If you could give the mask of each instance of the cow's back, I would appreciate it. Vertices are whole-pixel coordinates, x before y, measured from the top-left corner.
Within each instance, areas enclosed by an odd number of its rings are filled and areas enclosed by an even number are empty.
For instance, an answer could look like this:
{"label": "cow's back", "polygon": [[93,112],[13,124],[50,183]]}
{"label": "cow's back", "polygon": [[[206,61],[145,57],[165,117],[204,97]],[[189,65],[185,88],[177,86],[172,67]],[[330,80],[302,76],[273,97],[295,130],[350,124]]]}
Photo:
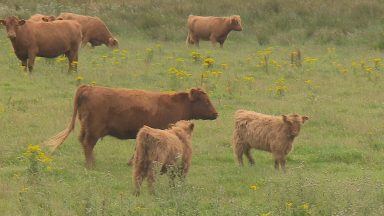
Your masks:
{"label": "cow's back", "polygon": [[211,34],[215,32],[219,32],[223,30],[220,30],[225,27],[224,24],[224,18],[220,17],[214,17],[210,16],[206,17],[200,16],[189,16],[188,21],[188,26],[191,32],[199,37],[203,39],[208,40]]}
{"label": "cow's back", "polygon": [[81,26],[77,23],[72,21],[64,20],[57,20],[59,21],[48,22],[28,23],[33,30],[36,43],[39,51],[38,56],[47,57],[55,57],[68,51],[74,49],[80,45],[82,36],[81,31]]}
{"label": "cow's back", "polygon": [[165,96],[159,93],[150,92],[138,90],[120,89],[116,89],[101,87],[89,87],[81,94],[80,110],[80,118],[88,118],[88,121],[93,122],[89,124],[90,129],[95,132],[99,136],[111,135],[122,139],[135,138],[138,131],[143,125],[159,128],[157,124],[158,120],[159,106],[160,106],[159,101],[164,99]]}

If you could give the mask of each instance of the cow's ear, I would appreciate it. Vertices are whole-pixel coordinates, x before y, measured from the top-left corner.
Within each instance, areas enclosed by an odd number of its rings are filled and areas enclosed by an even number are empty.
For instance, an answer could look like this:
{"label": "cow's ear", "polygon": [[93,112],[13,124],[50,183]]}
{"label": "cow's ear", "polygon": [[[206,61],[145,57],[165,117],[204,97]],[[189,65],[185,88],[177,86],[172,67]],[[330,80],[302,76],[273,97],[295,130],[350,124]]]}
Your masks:
{"label": "cow's ear", "polygon": [[48,22],[50,20],[46,17],[42,17],[42,19],[44,22]]}
{"label": "cow's ear", "polygon": [[302,116],[302,123],[305,123],[305,121],[309,120],[309,117],[307,116]]}
{"label": "cow's ear", "polygon": [[23,20],[19,20],[18,23],[19,26],[24,25],[26,21],[22,19]]}
{"label": "cow's ear", "polygon": [[5,26],[6,25],[5,20],[1,19],[0,22],[0,24]]}
{"label": "cow's ear", "polygon": [[199,89],[191,89],[190,92],[190,97],[191,101],[194,101],[198,99],[199,98],[199,94],[201,93]]}
{"label": "cow's ear", "polygon": [[60,17],[55,20],[64,20],[62,19],[64,18]]}

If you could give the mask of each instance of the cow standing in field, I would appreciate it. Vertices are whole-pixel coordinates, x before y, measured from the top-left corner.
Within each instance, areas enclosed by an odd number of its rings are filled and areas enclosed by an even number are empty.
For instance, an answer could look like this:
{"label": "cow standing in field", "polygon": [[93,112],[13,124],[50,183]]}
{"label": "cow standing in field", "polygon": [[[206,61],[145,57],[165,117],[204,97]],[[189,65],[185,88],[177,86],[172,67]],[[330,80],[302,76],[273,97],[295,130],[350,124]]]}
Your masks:
{"label": "cow standing in field", "polygon": [[98,46],[105,44],[107,47],[116,48],[118,47],[118,41],[112,35],[108,28],[102,20],[97,17],[88,16],[80,15],[72,13],[61,13],[57,18],[57,20],[72,20],[76,21],[81,24],[83,37],[82,46],[85,46],[89,42],[93,47]]}
{"label": "cow standing in field", "polygon": [[135,185],[135,195],[139,196],[141,184],[146,177],[149,185],[150,192],[154,193],[153,183],[155,182],[154,167],[155,163],[159,163],[162,166],[161,173],[167,172],[167,169],[171,169],[169,176],[172,184],[176,175],[185,178],[189,169],[192,157],[192,152],[191,139],[194,126],[193,122],[181,120],[177,122],[168,129],[164,130],[156,129],[146,126],[145,126],[139,130],[136,141],[136,148],[134,158],[134,162],[133,181]]}
{"label": "cow standing in field", "polygon": [[42,22],[42,21],[47,22],[55,21],[56,17],[55,16],[51,16],[40,14],[37,14],[33,15],[28,19],[29,21]]}
{"label": "cow standing in field", "polygon": [[286,156],[292,149],[294,139],[299,135],[300,129],[302,124],[309,119],[307,116],[303,116],[296,114],[278,116],[274,116],[243,110],[239,110],[235,112],[235,128],[233,136],[233,149],[235,157],[240,165],[243,166],[243,161],[242,157],[244,153],[248,159],[250,164],[254,165],[254,160],[250,152],[252,148],[266,151],[272,153],[275,160],[275,169],[278,170],[280,165],[284,172],[285,170]]}
{"label": "cow standing in field", "polygon": [[188,18],[188,30],[189,28],[188,35],[186,41],[187,45],[192,44],[199,46],[199,40],[207,40],[211,41],[211,42],[214,47],[216,43],[220,43],[220,47],[222,47],[229,33],[233,30],[238,31],[242,31],[241,19],[239,15],[235,15],[228,17],[213,17],[211,16],[207,17],[190,15]]}
{"label": "cow standing in field", "polygon": [[6,27],[7,34],[13,46],[17,58],[21,60],[22,66],[27,67],[30,72],[32,72],[35,59],[37,56],[41,57],[52,58],[65,54],[69,62],[69,70],[73,69],[76,70],[76,64],[72,63],[78,61],[78,52],[82,36],[81,31],[81,27],[77,22],[71,21],[40,22],[20,20],[16,16],[6,17],[5,21],[0,19],[0,23]]}
{"label": "cow standing in field", "polygon": [[162,93],[139,90],[99,87],[84,85],[78,88],[74,98],[74,109],[72,119],[69,125],[66,129],[50,139],[45,144],[55,149],[62,144],[74,127],[77,115],[81,125],[81,130],[79,139],[83,146],[87,167],[92,167],[94,163],[93,149],[99,139],[108,135],[116,137],[120,139],[135,139],[139,129],[146,125],[153,128],[163,129],[167,128],[170,123],[174,123],[180,120],[198,119],[211,120],[216,119],[218,115],[207,94],[203,91],[199,89],[191,89],[190,92],[181,92],[173,94]]}

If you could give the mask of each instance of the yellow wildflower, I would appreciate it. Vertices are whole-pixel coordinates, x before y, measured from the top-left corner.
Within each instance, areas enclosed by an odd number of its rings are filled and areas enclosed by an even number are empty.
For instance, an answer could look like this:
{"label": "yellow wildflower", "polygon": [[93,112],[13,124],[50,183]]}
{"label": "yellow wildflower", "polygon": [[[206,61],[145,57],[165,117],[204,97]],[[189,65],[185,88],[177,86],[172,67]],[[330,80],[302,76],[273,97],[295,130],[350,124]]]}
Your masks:
{"label": "yellow wildflower", "polygon": [[287,202],[286,205],[287,209],[288,207],[289,209],[293,207],[293,203],[291,202]]}
{"label": "yellow wildflower", "polygon": [[307,203],[303,203],[300,207],[305,210],[308,210],[309,208],[309,204]]}
{"label": "yellow wildflower", "polygon": [[257,186],[257,185],[252,185],[251,184],[250,189],[255,191],[255,189],[256,191],[258,187]]}

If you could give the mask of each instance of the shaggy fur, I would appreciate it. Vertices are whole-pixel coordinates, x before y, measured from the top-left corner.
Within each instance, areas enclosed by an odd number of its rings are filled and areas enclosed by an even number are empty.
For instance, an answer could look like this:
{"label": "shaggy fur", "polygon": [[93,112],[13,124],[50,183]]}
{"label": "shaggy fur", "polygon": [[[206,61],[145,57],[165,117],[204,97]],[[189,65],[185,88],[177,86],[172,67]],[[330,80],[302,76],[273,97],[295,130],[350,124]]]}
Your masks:
{"label": "shaggy fur", "polygon": [[85,46],[88,42],[91,43],[92,47],[99,46],[103,44],[109,47],[114,48],[118,48],[118,40],[114,38],[108,28],[102,20],[97,17],[88,16],[80,15],[72,13],[62,13],[56,18],[59,20],[74,20],[81,24],[83,37],[82,46]]}
{"label": "shaggy fur", "polygon": [[68,127],[64,130],[45,142],[45,145],[51,146],[53,150],[62,144],[74,128],[77,115],[81,125],[81,130],[79,139],[83,146],[87,167],[92,167],[94,163],[93,149],[99,139],[108,135],[116,137],[120,139],[135,139],[138,132],[144,125],[155,128],[161,129],[165,129],[172,123],[182,120],[199,119],[212,120],[217,118],[218,114],[206,93],[200,89],[191,89],[190,92],[181,92],[172,94],[119,88],[111,88],[96,86],[83,85],[78,88],[74,100],[74,106],[72,119]]}
{"label": "shaggy fur", "polygon": [[188,35],[186,41],[187,45],[192,44],[199,46],[199,40],[207,40],[211,41],[212,45],[215,46],[216,42],[220,43],[220,47],[222,47],[229,33],[233,30],[238,31],[242,31],[241,19],[239,15],[235,15],[228,17],[213,17],[211,16],[207,17],[190,15],[188,18]]}
{"label": "shaggy fur", "polygon": [[299,134],[301,126],[305,121],[309,119],[307,116],[303,116],[296,114],[278,116],[274,116],[243,110],[239,110],[235,112],[235,128],[233,136],[233,149],[235,157],[240,165],[243,166],[243,161],[242,157],[244,153],[248,159],[250,164],[254,165],[254,160],[250,152],[252,148],[271,152],[275,161],[275,169],[279,170],[279,164],[285,172],[286,155],[292,150],[292,144],[294,140]]}
{"label": "shaggy fur", "polygon": [[[137,135],[136,148],[134,159],[133,181],[135,186],[135,194],[139,196],[141,184],[146,177],[147,179],[150,191],[152,194],[154,191],[153,184],[155,180],[153,167],[154,163],[161,163],[163,174],[169,166],[173,166],[178,170],[182,177],[186,177],[190,166],[192,153],[191,140],[192,133],[194,126],[193,122],[182,120],[174,124],[171,128],[164,130],[156,129],[146,126],[142,127]],[[181,161],[181,166],[178,166],[177,161]],[[175,177],[174,175],[170,176],[171,180]]]}
{"label": "shaggy fur", "polygon": [[49,58],[53,58],[65,54],[69,62],[69,70],[76,70],[76,64],[72,63],[78,61],[78,51],[82,40],[81,26],[77,22],[65,20],[50,22],[38,22],[26,20],[21,20],[14,16],[5,18],[5,20],[0,20],[0,24],[5,25],[8,37],[12,43],[16,56],[22,62],[22,66],[28,67],[29,71],[32,72],[36,56]]}

